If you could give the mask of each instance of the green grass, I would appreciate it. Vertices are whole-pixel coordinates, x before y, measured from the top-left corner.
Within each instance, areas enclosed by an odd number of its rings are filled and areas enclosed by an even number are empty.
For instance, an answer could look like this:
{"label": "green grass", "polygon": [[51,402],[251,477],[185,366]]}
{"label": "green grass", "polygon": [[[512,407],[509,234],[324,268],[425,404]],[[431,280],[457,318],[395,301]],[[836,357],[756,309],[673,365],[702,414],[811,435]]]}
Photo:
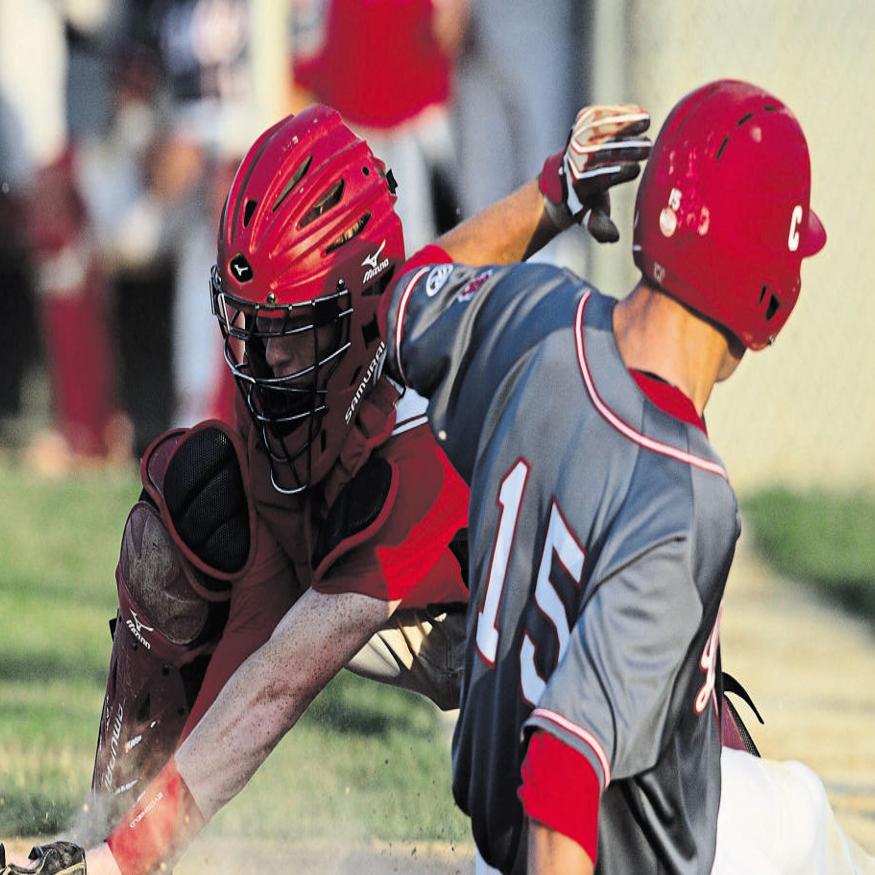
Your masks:
{"label": "green grass", "polygon": [[771,489],[752,496],[743,503],[745,521],[751,526],[759,552],[782,574],[807,582],[854,610],[875,620],[875,495],[863,492],[844,494],[819,491],[800,493],[782,489]]}
{"label": "green grass", "polygon": [[[57,833],[69,822],[84,799],[89,783],[110,644],[107,619],[115,613],[114,570],[124,518],[139,489],[134,472],[90,474],[59,481],[38,481],[4,461],[0,465],[0,838]],[[209,828],[228,834],[278,839],[321,838],[466,841],[470,835],[466,821],[451,799],[449,744],[435,708],[417,697],[342,673],[313,703],[300,723],[278,747],[244,792],[221,812]]]}

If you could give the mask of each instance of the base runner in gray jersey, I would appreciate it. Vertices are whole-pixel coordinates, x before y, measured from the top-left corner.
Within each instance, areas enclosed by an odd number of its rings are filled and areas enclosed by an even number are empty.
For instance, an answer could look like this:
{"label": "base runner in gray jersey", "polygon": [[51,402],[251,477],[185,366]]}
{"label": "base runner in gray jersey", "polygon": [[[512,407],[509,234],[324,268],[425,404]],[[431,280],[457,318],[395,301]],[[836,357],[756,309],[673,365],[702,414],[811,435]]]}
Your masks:
{"label": "base runner in gray jersey", "polygon": [[[429,420],[444,450],[471,488],[469,531],[471,592],[461,714],[453,744],[453,789],[458,805],[470,815],[478,850],[484,862],[504,873],[668,873],[707,875],[714,865],[721,783],[722,700],[719,634],[724,589],[740,527],[736,499],[722,463],[709,442],[702,415],[714,385],[732,375],[746,349],[760,349],[773,341],[798,300],[801,260],[823,248],[826,233],[809,204],[810,174],[807,144],[796,118],[779,99],[748,83],[724,80],[702,87],[679,102],[661,130],[638,191],[633,251],[642,279],[619,304],[567,271],[544,265],[422,267],[397,280],[386,316],[389,373],[430,399]],[[572,140],[561,170],[572,185],[593,150]],[[547,215],[557,216],[556,199],[543,183]]]}

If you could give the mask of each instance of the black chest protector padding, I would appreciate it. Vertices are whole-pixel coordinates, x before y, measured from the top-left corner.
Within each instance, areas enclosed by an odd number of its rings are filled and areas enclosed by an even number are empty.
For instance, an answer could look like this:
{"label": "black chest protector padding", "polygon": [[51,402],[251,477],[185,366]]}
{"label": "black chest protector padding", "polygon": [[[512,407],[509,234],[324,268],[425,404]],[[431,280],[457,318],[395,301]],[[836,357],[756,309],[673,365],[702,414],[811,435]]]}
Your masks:
{"label": "black chest protector padding", "polygon": [[204,562],[223,572],[232,573],[241,569],[248,558],[250,543],[248,507],[237,455],[227,435],[215,428],[204,428],[180,444],[168,465],[164,481],[164,498],[175,528],[185,544]]}
{"label": "black chest protector padding", "polygon": [[392,482],[392,466],[383,458],[371,457],[356,475],[343,489],[330,509],[318,535],[312,558],[312,567],[317,568],[324,558],[345,540],[363,531],[376,520],[386,501]]}

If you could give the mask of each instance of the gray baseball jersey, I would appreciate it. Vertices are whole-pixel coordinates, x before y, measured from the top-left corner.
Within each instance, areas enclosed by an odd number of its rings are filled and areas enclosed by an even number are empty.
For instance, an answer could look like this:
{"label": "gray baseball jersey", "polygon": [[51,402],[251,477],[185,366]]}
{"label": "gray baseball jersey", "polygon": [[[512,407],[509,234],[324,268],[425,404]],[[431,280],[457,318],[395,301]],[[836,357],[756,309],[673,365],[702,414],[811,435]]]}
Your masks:
{"label": "gray baseball jersey", "polygon": [[536,728],[551,733],[587,758],[600,781],[598,873],[710,873],[713,859],[720,788],[720,681],[718,636],[721,601],[740,526],[736,500],[721,463],[702,430],[684,423],[654,406],[638,388],[619,355],[611,327],[614,303],[570,273],[544,264],[478,269],[440,265],[410,272],[396,284],[388,321],[388,369],[429,399],[429,418],[444,450],[471,487],[469,528],[471,603],[461,713],[453,744],[453,788],[457,804],[471,816],[474,837],[485,861],[507,873],[524,866],[524,814],[516,795],[528,732]]}

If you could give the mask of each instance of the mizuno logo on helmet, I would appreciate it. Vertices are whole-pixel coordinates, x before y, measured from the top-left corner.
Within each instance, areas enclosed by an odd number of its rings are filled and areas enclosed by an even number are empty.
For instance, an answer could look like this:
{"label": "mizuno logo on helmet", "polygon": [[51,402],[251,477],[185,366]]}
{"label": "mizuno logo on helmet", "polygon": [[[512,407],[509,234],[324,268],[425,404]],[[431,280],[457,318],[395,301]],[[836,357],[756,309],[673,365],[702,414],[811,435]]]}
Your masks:
{"label": "mizuno logo on helmet", "polygon": [[657,283],[660,284],[664,281],[665,275],[665,267],[658,262],[654,261],[653,270],[654,278]]}
{"label": "mizuno logo on helmet", "polygon": [[252,268],[246,259],[242,254],[238,254],[231,260],[230,265],[231,270],[236,280],[241,283],[250,281],[253,277],[253,272]]}
{"label": "mizuno logo on helmet", "polygon": [[389,266],[389,258],[379,260],[386,243],[384,239],[377,250],[363,259],[362,266],[370,268],[365,272],[362,283],[366,284]]}
{"label": "mizuno logo on helmet", "polygon": [[376,269],[379,258],[387,242],[384,240],[375,252],[370,255],[365,257],[362,262],[362,266],[369,266],[372,268]]}

